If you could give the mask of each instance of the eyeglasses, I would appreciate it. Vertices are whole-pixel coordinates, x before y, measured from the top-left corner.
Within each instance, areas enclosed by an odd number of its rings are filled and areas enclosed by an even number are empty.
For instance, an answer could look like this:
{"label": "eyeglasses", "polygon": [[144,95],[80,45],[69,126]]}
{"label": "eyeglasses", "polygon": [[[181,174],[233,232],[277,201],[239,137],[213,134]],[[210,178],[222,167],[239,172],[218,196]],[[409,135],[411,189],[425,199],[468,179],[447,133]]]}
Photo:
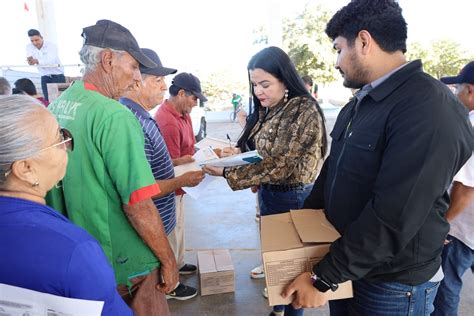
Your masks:
{"label": "eyeglasses", "polygon": [[57,143],[40,150],[40,152],[42,152],[46,150],[63,144],[65,145],[65,149],[72,152],[74,148],[74,142],[73,137],[71,132],[65,128],[61,128],[59,131],[60,133],[61,141]]}

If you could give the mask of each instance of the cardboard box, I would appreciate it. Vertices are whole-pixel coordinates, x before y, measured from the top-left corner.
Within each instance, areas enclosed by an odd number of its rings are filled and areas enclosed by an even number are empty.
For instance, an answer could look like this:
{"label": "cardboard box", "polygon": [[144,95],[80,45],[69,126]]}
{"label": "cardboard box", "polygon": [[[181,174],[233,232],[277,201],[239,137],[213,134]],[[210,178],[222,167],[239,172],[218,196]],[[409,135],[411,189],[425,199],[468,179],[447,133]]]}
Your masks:
{"label": "cardboard box", "polygon": [[[293,211],[286,213],[261,217],[261,248],[265,273],[266,284],[269,298],[269,306],[290,304],[293,298],[285,299],[280,295],[284,288],[303,272],[309,272],[314,264],[320,261],[329,250],[330,243],[341,236],[327,220],[322,210],[311,210],[307,209]],[[348,298],[352,297],[352,283],[348,281],[338,285],[340,286],[336,292],[329,291],[325,294],[329,300]]]}
{"label": "cardboard box", "polygon": [[218,250],[200,251],[197,253],[198,259],[199,274],[201,290],[201,296],[222,293],[234,292],[234,269],[229,251],[225,249]]}

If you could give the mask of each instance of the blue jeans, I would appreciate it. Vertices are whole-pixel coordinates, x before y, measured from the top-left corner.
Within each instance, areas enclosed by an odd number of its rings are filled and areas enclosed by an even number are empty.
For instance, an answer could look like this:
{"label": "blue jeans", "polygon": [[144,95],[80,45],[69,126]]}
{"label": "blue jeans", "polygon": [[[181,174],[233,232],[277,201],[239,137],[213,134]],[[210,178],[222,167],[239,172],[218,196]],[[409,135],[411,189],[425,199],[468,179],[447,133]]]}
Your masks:
{"label": "blue jeans", "polygon": [[314,184],[309,184],[304,186],[304,188],[300,189],[291,190],[286,192],[281,192],[271,191],[261,187],[258,192],[259,196],[259,203],[261,216],[277,214],[288,212],[292,209],[300,209],[303,207],[304,201],[310,193]]}
{"label": "blue jeans", "polygon": [[462,278],[463,274],[470,268],[474,273],[474,251],[468,247],[462,242],[452,236],[448,235],[447,239],[451,241],[444,247],[442,255],[442,266],[444,274],[444,278],[440,285],[434,304],[435,308],[433,315],[447,316],[458,315],[458,307],[460,299],[460,293],[463,285]]}
{"label": "blue jeans", "polygon": [[47,88],[47,84],[50,83],[65,83],[66,81],[65,77],[63,74],[60,74],[56,75],[49,75],[41,76],[41,82],[42,90],[44,97],[47,101],[49,101],[49,97]]}
{"label": "blue jeans", "polygon": [[414,286],[391,282],[370,282],[363,280],[353,281],[354,297],[351,299],[337,300],[329,302],[331,316],[344,316],[348,315],[355,316],[380,316],[384,315],[397,316],[428,316],[434,309],[433,302],[435,298],[439,282],[427,282]]}
{"label": "blue jeans", "polygon": [[[261,187],[258,192],[259,196],[260,215],[263,216],[288,212],[292,209],[301,209],[305,200],[312,190],[313,184],[309,184],[300,189],[292,190],[285,192],[270,191]],[[284,316],[299,316],[303,315],[304,311],[303,309],[294,309],[292,305],[277,305],[273,307],[273,311],[278,312],[285,311]]]}

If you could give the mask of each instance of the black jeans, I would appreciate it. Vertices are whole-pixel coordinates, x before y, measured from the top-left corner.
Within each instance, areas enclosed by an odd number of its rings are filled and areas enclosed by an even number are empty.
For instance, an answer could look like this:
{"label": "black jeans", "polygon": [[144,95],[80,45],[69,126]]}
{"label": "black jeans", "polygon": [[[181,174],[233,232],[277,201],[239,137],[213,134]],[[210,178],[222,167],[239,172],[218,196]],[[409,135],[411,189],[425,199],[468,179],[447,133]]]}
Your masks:
{"label": "black jeans", "polygon": [[51,75],[49,75],[41,76],[41,81],[42,91],[45,99],[49,101],[47,86],[48,83],[65,83],[66,81],[65,76],[62,74],[53,75],[55,74]]}

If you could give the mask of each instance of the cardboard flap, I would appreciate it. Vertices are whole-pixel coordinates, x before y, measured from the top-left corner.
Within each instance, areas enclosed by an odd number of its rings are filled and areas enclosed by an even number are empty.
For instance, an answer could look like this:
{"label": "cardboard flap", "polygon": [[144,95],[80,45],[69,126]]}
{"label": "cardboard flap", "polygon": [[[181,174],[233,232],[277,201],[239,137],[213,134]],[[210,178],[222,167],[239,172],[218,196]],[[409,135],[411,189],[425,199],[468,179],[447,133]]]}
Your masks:
{"label": "cardboard flap", "polygon": [[291,218],[290,213],[284,213],[280,214],[263,216],[261,218],[261,248],[262,252],[283,250],[302,247],[303,246]]}
{"label": "cardboard flap", "polygon": [[330,224],[322,210],[303,209],[301,210],[291,210],[290,212],[293,223],[301,241],[305,243],[328,243],[332,242],[340,237],[340,235],[334,227]]}
{"label": "cardboard flap", "polygon": [[234,269],[229,251],[226,249],[223,249],[219,250],[215,250],[213,251],[214,255],[214,258],[217,271],[229,271]]}
{"label": "cardboard flap", "polygon": [[212,249],[211,251],[198,251],[197,256],[198,256],[198,260],[200,273],[218,272],[217,271],[217,270],[213,254],[213,253]]}

